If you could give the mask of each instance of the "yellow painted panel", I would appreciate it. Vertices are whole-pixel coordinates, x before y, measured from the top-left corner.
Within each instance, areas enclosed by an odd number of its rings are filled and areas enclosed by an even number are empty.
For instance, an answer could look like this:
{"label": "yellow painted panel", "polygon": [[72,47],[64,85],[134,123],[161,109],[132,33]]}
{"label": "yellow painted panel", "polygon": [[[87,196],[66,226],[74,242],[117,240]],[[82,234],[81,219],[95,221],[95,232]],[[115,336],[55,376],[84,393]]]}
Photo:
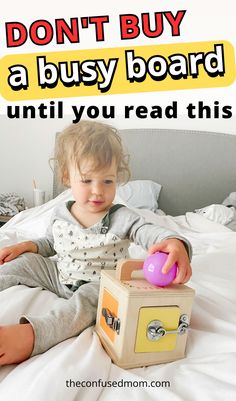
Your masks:
{"label": "yellow painted panel", "polygon": [[148,339],[147,334],[147,328],[149,323],[154,320],[158,320],[162,322],[161,326],[166,330],[173,330],[177,329],[179,322],[180,315],[180,311],[179,307],[175,306],[166,306],[162,307],[144,307],[140,309],[138,323],[136,341],[135,348],[135,352],[155,352],[170,351],[176,348],[176,334],[167,334],[156,341],[152,341]]}

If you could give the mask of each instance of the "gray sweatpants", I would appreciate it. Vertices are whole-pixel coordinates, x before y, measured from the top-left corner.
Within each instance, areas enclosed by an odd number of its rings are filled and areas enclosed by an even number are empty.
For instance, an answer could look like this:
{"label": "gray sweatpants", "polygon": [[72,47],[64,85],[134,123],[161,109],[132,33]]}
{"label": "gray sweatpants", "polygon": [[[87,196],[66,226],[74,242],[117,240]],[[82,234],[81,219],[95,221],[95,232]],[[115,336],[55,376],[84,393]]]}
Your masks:
{"label": "gray sweatpants", "polygon": [[42,353],[58,343],[64,340],[77,335],[89,326],[93,325],[96,319],[96,315],[99,289],[99,283],[95,282],[87,283],[83,283],[74,293],[66,286],[60,283],[58,276],[58,272],[55,261],[37,254],[31,253],[25,253],[15,259],[0,266],[0,291],[15,285],[22,284],[31,287],[40,287],[48,290],[56,294],[60,297],[56,303],[55,307],[44,315],[35,317],[26,315],[20,318],[20,324],[29,323],[33,326],[35,337],[35,341],[32,356]]}

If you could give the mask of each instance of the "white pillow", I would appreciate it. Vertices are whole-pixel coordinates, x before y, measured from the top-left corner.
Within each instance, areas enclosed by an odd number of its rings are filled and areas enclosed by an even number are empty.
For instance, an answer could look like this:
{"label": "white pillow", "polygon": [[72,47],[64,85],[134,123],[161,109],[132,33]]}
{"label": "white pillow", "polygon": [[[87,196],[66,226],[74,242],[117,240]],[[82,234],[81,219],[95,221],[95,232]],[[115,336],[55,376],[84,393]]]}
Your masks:
{"label": "white pillow", "polygon": [[195,212],[216,223],[220,224],[225,225],[229,223],[233,220],[234,214],[234,208],[228,207],[224,205],[218,204],[213,204],[206,207],[200,209],[196,209]]}
{"label": "white pillow", "polygon": [[236,209],[236,192],[231,192],[233,193],[230,193],[228,197],[222,202],[223,205],[228,206],[234,206]]}
{"label": "white pillow", "polygon": [[160,193],[161,189],[161,185],[150,180],[135,180],[131,181],[124,185],[120,185],[117,189],[117,196],[121,198],[125,203],[128,206],[143,209],[148,209],[154,212],[158,209],[158,200]]}

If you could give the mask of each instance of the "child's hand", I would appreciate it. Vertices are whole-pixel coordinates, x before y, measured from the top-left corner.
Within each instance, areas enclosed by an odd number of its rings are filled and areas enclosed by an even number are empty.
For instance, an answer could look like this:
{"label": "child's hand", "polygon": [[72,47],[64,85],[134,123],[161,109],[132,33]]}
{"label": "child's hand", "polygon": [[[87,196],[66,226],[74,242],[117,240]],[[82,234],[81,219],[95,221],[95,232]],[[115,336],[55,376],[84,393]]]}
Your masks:
{"label": "child's hand", "polygon": [[20,248],[17,243],[16,245],[14,245],[2,248],[0,251],[0,265],[4,264],[4,263],[14,259],[19,256],[22,252],[21,253],[21,248]]}
{"label": "child's hand", "polygon": [[16,258],[20,255],[26,252],[32,252],[37,253],[37,245],[30,241],[26,241],[28,242],[24,242],[13,245],[0,249],[0,265],[5,264],[3,263],[8,262]]}
{"label": "child's hand", "polygon": [[150,247],[148,253],[151,254],[160,251],[168,253],[169,255],[165,264],[162,269],[162,273],[167,273],[173,264],[176,262],[178,266],[178,272],[176,277],[173,283],[178,284],[186,283],[190,279],[192,272],[188,255],[184,245],[182,241],[174,238],[170,238],[172,239],[167,239],[160,242]]}

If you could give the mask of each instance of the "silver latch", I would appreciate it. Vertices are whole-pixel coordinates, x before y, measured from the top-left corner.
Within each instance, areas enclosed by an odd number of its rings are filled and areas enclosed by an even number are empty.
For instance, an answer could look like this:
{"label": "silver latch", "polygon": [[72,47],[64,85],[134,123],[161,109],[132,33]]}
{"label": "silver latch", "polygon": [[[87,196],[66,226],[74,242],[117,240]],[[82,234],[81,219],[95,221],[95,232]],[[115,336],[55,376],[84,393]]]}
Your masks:
{"label": "silver latch", "polygon": [[162,327],[162,322],[158,320],[154,320],[149,323],[147,327],[147,338],[151,341],[156,341],[168,334],[174,334],[181,335],[185,334],[189,326],[189,320],[187,315],[185,314],[184,314],[180,316],[178,328],[175,330],[167,330]]}
{"label": "silver latch", "polygon": [[120,330],[120,319],[114,316],[111,311],[107,308],[102,308],[102,315],[104,316],[106,323],[112,330],[116,331],[117,334],[119,334]]}

